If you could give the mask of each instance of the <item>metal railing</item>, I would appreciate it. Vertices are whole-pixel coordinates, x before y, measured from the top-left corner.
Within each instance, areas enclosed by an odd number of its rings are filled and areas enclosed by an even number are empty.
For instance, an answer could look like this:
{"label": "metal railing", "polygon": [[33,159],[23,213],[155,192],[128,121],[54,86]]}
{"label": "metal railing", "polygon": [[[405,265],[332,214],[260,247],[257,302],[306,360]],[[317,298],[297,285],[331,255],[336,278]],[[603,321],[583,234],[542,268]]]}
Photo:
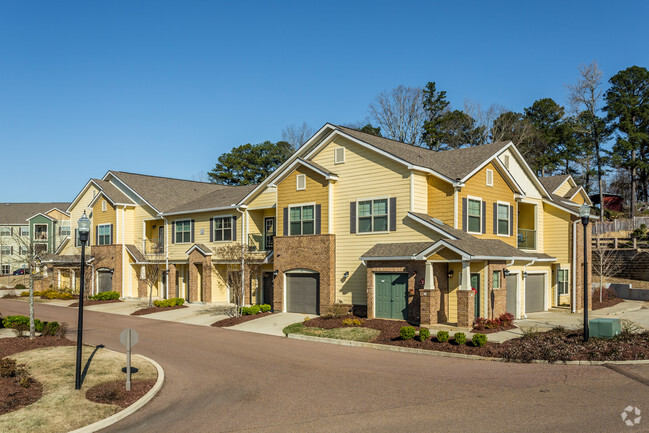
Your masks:
{"label": "metal railing", "polygon": [[149,255],[159,255],[164,254],[164,239],[156,238],[151,239],[145,239],[144,244],[144,254]]}
{"label": "metal railing", "polygon": [[272,251],[273,246],[271,241],[268,246],[264,235],[260,234],[248,234],[248,246],[251,251]]}
{"label": "metal railing", "polygon": [[536,230],[522,229],[518,228],[518,249],[536,250]]}

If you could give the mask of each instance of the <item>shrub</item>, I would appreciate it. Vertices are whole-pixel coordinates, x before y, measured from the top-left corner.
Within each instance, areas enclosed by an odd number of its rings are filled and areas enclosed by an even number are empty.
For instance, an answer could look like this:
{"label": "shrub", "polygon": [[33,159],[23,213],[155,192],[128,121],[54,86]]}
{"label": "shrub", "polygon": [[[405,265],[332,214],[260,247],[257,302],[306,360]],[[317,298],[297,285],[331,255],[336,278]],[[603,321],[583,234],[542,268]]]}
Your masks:
{"label": "shrub", "polygon": [[29,291],[24,291],[20,293],[21,298],[22,297],[26,297],[29,296]]}
{"label": "shrub", "polygon": [[62,300],[74,299],[74,297],[71,293],[61,292],[54,290],[46,290],[48,291],[39,292],[35,292],[34,294],[35,296],[39,296],[43,299],[64,299]]}
{"label": "shrub", "polygon": [[45,324],[42,331],[42,335],[47,336],[55,336],[59,330],[60,326],[58,322],[54,321],[55,322],[45,322]]}
{"label": "shrub", "polygon": [[22,315],[18,315],[14,316],[9,316],[5,317],[2,321],[5,328],[15,328],[16,325],[21,324],[25,324],[29,327],[29,317]]}
{"label": "shrub", "polygon": [[65,338],[67,334],[68,328],[68,324],[65,322],[61,322],[57,331],[56,332],[56,336],[58,336],[60,338]]}
{"label": "shrub", "polygon": [[324,318],[341,318],[347,316],[349,313],[351,308],[349,305],[343,304],[337,303],[339,304],[334,304],[325,308],[324,307],[324,312],[321,316]]}
{"label": "shrub", "polygon": [[414,338],[415,336],[415,328],[411,326],[405,326],[400,328],[400,336],[402,340],[409,340]]}
{"label": "shrub", "polygon": [[487,336],[484,334],[477,333],[473,335],[472,340],[473,345],[477,347],[482,347],[486,344],[487,340]]}
{"label": "shrub", "polygon": [[110,291],[106,292],[102,292],[95,295],[89,297],[89,299],[94,300],[117,300],[121,297],[120,296],[119,292],[115,291]]}
{"label": "shrub", "polygon": [[47,322],[42,322],[38,319],[36,319],[34,320],[35,324],[35,331],[41,333],[43,332],[44,327]]}
{"label": "shrub", "polygon": [[15,290],[19,290],[23,291],[27,290],[27,287],[25,285],[18,283],[20,284],[16,284],[14,288]]}
{"label": "shrub", "polygon": [[430,330],[426,328],[422,328],[419,332],[419,340],[423,342],[423,341],[427,340],[430,336]]}
{"label": "shrub", "polygon": [[473,329],[484,329],[486,325],[486,319],[481,317],[477,317],[474,321],[473,325]]}
{"label": "shrub", "polygon": [[156,307],[168,307],[181,306],[184,304],[185,300],[182,298],[168,298],[170,299],[158,300],[154,301],[153,304]]}
{"label": "shrub", "polygon": [[5,378],[16,377],[18,368],[17,365],[16,360],[9,358],[2,358],[0,361],[0,377]]}
{"label": "shrub", "polygon": [[499,320],[502,326],[511,326],[513,323],[514,319],[514,315],[510,313],[506,312],[499,316],[498,320]]}
{"label": "shrub", "polygon": [[360,326],[364,323],[361,320],[353,318],[347,318],[342,321],[342,325],[345,326]]}
{"label": "shrub", "polygon": [[241,307],[240,312],[243,315],[255,315],[259,313],[260,311],[260,306],[258,305],[251,305],[253,306],[245,307]]}
{"label": "shrub", "polygon": [[3,318],[1,312],[0,314],[0,328],[4,328],[3,322]]}
{"label": "shrub", "polygon": [[271,306],[267,304],[262,304],[260,307],[262,313],[268,312],[271,311]]}
{"label": "shrub", "polygon": [[447,342],[449,339],[449,332],[447,331],[441,330],[437,332],[437,340],[440,342]]}
{"label": "shrub", "polygon": [[453,337],[453,339],[456,345],[464,345],[466,342],[466,335],[462,332],[456,332]]}
{"label": "shrub", "polygon": [[15,332],[16,336],[21,337],[25,336],[30,330],[30,326],[22,323],[20,323],[13,326],[13,331]]}

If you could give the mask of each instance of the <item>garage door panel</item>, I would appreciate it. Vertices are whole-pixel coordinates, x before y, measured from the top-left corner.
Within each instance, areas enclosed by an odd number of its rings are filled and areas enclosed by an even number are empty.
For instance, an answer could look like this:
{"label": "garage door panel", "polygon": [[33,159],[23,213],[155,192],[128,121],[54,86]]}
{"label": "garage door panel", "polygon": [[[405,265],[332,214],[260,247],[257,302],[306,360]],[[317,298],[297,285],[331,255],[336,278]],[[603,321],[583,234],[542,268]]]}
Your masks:
{"label": "garage door panel", "polygon": [[528,275],[525,282],[525,312],[528,313],[544,311],[544,297],[545,275],[540,275]]}
{"label": "garage door panel", "polygon": [[287,312],[293,312],[311,314],[318,314],[318,298],[319,274],[289,275],[287,277]]}

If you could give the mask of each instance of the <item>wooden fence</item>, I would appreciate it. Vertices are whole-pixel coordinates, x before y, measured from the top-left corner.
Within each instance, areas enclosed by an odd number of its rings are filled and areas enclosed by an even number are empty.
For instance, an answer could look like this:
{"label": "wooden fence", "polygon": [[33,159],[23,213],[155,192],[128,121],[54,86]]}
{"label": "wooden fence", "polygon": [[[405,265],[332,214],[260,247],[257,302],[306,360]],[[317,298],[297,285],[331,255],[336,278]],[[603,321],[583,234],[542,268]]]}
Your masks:
{"label": "wooden fence", "polygon": [[592,235],[598,235],[612,232],[625,231],[632,231],[638,228],[643,224],[649,228],[649,217],[635,217],[632,219],[618,219],[611,221],[605,221],[603,222],[597,221],[592,224]]}
{"label": "wooden fence", "polygon": [[637,241],[637,239],[617,238],[613,238],[593,237],[592,242],[593,248],[612,249],[649,249],[649,242],[645,241]]}

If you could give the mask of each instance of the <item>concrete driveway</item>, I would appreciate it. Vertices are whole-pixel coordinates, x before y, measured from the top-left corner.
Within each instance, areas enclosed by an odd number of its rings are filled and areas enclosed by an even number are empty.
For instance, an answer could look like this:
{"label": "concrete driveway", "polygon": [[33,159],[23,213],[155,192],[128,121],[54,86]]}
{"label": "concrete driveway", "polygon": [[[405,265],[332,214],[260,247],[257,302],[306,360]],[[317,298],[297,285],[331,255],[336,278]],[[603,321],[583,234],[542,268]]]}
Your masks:
{"label": "concrete driveway", "polygon": [[281,336],[285,335],[282,331],[285,327],[294,323],[305,321],[305,318],[313,318],[318,316],[298,313],[277,313],[246,322],[226,328],[229,329],[270,335]]}

